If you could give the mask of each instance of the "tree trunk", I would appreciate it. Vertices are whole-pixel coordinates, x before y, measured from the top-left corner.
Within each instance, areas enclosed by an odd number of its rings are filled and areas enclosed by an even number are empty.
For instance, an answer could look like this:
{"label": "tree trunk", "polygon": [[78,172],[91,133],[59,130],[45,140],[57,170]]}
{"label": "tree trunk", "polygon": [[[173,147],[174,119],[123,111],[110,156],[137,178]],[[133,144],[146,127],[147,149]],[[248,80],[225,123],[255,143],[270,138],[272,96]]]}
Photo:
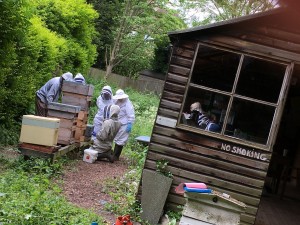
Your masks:
{"label": "tree trunk", "polygon": [[108,77],[112,72],[113,65],[109,63],[106,68],[105,79],[106,81]]}

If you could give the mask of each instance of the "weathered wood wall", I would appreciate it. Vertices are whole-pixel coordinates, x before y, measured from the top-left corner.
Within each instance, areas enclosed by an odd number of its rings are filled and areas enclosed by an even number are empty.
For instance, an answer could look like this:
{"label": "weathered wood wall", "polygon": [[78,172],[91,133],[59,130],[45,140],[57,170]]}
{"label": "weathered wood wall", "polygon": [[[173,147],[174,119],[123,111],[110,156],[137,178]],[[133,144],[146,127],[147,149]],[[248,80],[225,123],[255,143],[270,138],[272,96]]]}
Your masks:
{"label": "weathered wood wall", "polygon": [[[169,160],[169,169],[174,175],[173,185],[168,196],[167,203],[167,207],[176,211],[178,205],[183,205],[185,202],[184,198],[174,192],[174,188],[181,182],[204,182],[212,189],[229,194],[233,197],[247,204],[246,212],[241,216],[241,224],[254,224],[255,218],[258,208],[269,164],[269,160],[265,161],[240,155],[235,155],[230,152],[222,150],[220,146],[225,143],[224,141],[180,129],[167,127],[156,123],[154,127],[144,169],[149,170],[155,170],[155,161],[162,158]],[[266,19],[257,20],[232,26],[232,28],[222,28],[211,31],[207,35],[205,32],[199,31],[194,34],[178,35],[178,42],[174,37],[173,42],[174,46],[157,116],[161,116],[178,120],[184,98],[184,94],[186,89],[198,40],[208,44],[229,48],[235,51],[258,55],[266,58],[270,57],[279,59],[285,61],[300,61],[300,35],[291,28],[290,29],[279,24],[274,23],[274,17]],[[255,149],[269,159],[272,152]],[[243,148],[248,148],[245,146],[239,146]]]}

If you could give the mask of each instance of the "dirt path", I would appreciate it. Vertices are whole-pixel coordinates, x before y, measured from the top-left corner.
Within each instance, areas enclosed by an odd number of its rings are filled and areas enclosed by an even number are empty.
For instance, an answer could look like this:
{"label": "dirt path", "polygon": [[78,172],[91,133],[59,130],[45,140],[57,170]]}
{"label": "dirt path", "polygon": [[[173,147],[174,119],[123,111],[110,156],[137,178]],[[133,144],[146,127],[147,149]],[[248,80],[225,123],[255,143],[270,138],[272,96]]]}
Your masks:
{"label": "dirt path", "polygon": [[83,160],[78,160],[74,165],[64,172],[63,179],[63,194],[67,197],[68,201],[80,207],[92,210],[93,211],[103,217],[106,220],[102,222],[109,224],[113,224],[115,221],[115,216],[111,213],[104,210],[104,204],[111,201],[110,196],[106,194],[102,191],[105,180],[109,178],[111,179],[120,177],[125,173],[127,169],[127,165],[122,160],[112,163],[107,162],[109,161],[97,161],[92,164],[81,161]]}

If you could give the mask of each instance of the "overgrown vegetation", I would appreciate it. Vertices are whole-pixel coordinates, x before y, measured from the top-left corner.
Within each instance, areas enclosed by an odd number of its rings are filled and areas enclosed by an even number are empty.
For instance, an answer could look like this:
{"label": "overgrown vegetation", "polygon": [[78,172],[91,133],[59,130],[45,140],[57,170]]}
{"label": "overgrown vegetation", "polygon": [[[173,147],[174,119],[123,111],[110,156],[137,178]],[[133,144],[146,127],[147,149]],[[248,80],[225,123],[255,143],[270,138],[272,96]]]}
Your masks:
{"label": "overgrown vegetation", "polygon": [[6,0],[0,2],[0,23],[1,27],[0,32],[0,110],[0,144],[6,145],[16,143],[17,139],[15,134],[20,127],[21,116],[25,114],[33,113],[33,104],[35,97],[35,92],[48,80],[53,76],[58,76],[67,71],[75,73],[79,71],[86,72],[94,62],[96,55],[96,47],[91,43],[95,35],[94,20],[98,15],[94,9],[83,0],[40,0],[36,1],[22,0]]}
{"label": "overgrown vegetation", "polygon": [[0,224],[4,225],[9,224],[35,225],[40,224],[50,224],[57,225],[61,224],[84,225],[89,224],[93,221],[96,221],[100,224],[102,224],[102,218],[91,212],[74,206],[67,202],[65,198],[61,194],[61,190],[57,185],[52,182],[51,177],[58,175],[66,161],[63,159],[50,163],[49,161],[40,159],[35,159],[24,161],[21,156],[20,160],[13,161],[7,160],[0,156],[0,162],[7,170],[1,174],[0,181]]}

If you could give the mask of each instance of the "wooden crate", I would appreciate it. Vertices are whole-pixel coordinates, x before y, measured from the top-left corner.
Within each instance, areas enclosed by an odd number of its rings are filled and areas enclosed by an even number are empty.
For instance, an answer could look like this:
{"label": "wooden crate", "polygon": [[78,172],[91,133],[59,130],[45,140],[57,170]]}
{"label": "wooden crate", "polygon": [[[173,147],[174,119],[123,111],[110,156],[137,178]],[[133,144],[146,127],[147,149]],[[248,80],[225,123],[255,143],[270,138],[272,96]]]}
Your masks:
{"label": "wooden crate", "polygon": [[75,127],[67,128],[60,128],[58,134],[58,144],[64,145],[68,145],[74,143],[75,141],[75,133],[76,127],[74,126]]}
{"label": "wooden crate", "polygon": [[90,85],[85,85],[75,82],[69,81],[65,81],[63,82],[62,91],[64,94],[65,92],[77,94],[81,95],[90,96],[94,95],[93,94],[94,88],[94,86],[89,84]]}
{"label": "wooden crate", "polygon": [[54,117],[59,118],[61,119],[61,123],[58,132],[58,139],[57,143],[63,145],[68,145],[74,143],[75,137],[74,139],[77,122],[77,119],[80,111],[80,107],[72,105],[59,103],[51,103],[53,104],[49,105],[48,117]]}
{"label": "wooden crate", "polygon": [[66,119],[62,118],[60,120],[60,127],[63,128],[69,128],[77,126],[77,118],[70,119]]}
{"label": "wooden crate", "polygon": [[75,132],[74,139],[75,137],[75,142],[81,142],[85,140],[85,136],[86,124],[85,126],[81,128],[77,127],[76,127]]}
{"label": "wooden crate", "polygon": [[88,111],[90,107],[92,98],[91,96],[86,96],[78,94],[65,92],[62,97],[62,103],[67,104],[73,105],[76,106],[80,106],[82,111]]}

